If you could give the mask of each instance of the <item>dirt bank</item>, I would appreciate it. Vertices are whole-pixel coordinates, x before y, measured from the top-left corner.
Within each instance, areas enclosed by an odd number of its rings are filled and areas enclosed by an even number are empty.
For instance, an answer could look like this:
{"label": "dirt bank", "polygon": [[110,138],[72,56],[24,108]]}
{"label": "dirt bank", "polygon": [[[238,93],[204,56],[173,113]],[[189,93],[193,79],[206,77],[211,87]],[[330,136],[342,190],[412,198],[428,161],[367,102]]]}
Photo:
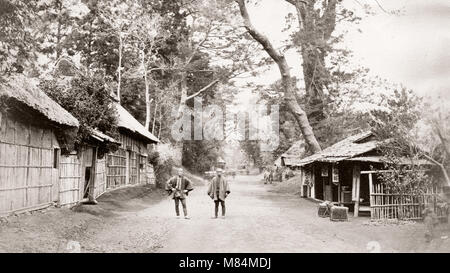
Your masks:
{"label": "dirt bank", "polygon": [[[165,192],[153,188],[149,186],[139,186],[121,189],[106,193],[98,199],[99,205],[80,205],[70,209],[64,209],[52,208],[23,215],[7,217],[0,225],[0,252],[66,252],[73,251],[74,244],[79,243],[81,252],[117,252],[152,251],[159,246],[159,230],[154,222],[147,219],[133,217],[136,213],[158,202],[164,198]],[[154,225],[154,229],[147,228]]]}

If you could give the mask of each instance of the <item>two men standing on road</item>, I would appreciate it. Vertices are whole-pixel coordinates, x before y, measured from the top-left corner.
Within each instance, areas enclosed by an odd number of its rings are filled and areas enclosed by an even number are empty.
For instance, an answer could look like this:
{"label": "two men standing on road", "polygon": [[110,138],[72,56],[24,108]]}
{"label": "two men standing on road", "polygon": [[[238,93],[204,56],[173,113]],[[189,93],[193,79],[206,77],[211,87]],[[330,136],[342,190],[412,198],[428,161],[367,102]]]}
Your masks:
{"label": "two men standing on road", "polygon": [[226,180],[223,174],[223,170],[219,168],[219,169],[216,170],[216,176],[214,177],[209,185],[207,193],[214,201],[215,205],[215,217],[213,218],[218,218],[219,204],[221,205],[222,211],[222,218],[225,218],[226,209],[225,204],[225,200],[228,195],[231,191],[230,190],[229,184]]}
{"label": "two men standing on road", "polygon": [[178,168],[177,175],[173,177],[168,180],[166,185],[166,189],[169,193],[173,195],[173,197],[175,204],[175,211],[178,219],[180,216],[179,207],[179,203],[181,203],[183,208],[184,218],[186,219],[190,219],[187,212],[186,197],[189,193],[189,192],[193,190],[192,182],[187,178],[183,174],[183,168]]}
{"label": "two men standing on road", "polygon": [[[169,179],[166,184],[166,191],[171,195],[174,200],[175,204],[175,210],[177,218],[181,217],[180,216],[179,207],[179,203],[181,203],[183,208],[184,218],[186,219],[190,219],[187,212],[186,197],[188,196],[189,192],[193,190],[192,182],[187,178],[183,174],[183,169],[180,167],[177,171],[177,175]],[[213,218],[218,218],[219,204],[222,209],[222,218],[225,218],[226,209],[225,204],[225,200],[229,193],[230,195],[230,187],[224,176],[224,171],[220,168],[216,170],[216,175],[211,181],[208,187],[207,193],[213,200],[215,204],[215,217]]]}

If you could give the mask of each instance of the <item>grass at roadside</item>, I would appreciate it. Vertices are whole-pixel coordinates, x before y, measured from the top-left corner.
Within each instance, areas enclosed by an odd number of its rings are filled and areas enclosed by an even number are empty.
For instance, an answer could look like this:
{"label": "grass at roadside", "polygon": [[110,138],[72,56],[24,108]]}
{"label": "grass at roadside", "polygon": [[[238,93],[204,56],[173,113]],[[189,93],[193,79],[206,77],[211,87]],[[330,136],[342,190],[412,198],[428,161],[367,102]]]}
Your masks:
{"label": "grass at roadside", "polygon": [[291,194],[300,195],[300,178],[299,176],[295,176],[283,182],[274,182],[273,187],[267,191],[271,192],[286,194]]}

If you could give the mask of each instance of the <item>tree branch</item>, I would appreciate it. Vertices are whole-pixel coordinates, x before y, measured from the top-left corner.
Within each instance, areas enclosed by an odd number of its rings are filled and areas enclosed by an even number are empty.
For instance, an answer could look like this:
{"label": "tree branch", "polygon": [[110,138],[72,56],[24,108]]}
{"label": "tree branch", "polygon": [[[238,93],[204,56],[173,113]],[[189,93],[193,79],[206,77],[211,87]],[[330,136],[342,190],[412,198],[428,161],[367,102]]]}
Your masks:
{"label": "tree branch", "polygon": [[446,170],[443,164],[442,164],[431,157],[424,153],[422,153],[423,156],[435,164],[440,167],[446,181],[448,186],[450,186],[450,179]]}
{"label": "tree branch", "polygon": [[245,27],[250,35],[258,42],[262,45],[265,50],[276,63],[280,66],[279,62],[281,62],[284,58],[285,57],[278,52],[277,52],[271,43],[266,36],[256,30],[254,26],[252,25],[244,0],[236,0],[239,6],[242,17],[244,19],[244,23]]}
{"label": "tree branch", "polygon": [[191,95],[187,97],[186,96],[185,102],[190,99],[194,98],[195,97],[201,93],[205,91],[213,86],[219,82],[219,80],[215,80],[213,81],[198,91]]}

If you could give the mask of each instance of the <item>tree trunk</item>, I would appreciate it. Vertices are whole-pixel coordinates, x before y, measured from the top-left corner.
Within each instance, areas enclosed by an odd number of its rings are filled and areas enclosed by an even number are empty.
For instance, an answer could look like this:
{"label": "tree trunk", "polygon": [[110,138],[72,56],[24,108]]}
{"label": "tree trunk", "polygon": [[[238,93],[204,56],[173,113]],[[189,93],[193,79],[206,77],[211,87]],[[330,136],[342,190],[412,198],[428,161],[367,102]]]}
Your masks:
{"label": "tree trunk", "polygon": [[[180,81],[180,87],[179,85],[181,96],[176,119],[180,119],[183,118],[183,114],[186,109],[187,87],[187,72],[184,71],[180,73],[181,80]],[[182,138],[181,140],[176,142],[174,146],[177,151],[178,155],[179,153],[179,158],[173,160],[176,160],[176,164],[181,165],[182,165],[183,159],[184,140]],[[184,127],[183,130],[185,129]]]}
{"label": "tree trunk", "polygon": [[257,31],[251,23],[248,12],[245,5],[245,0],[236,0],[240,9],[241,15],[244,20],[245,27],[250,35],[259,43],[261,44],[270,57],[274,60],[278,67],[281,75],[282,84],[285,94],[286,103],[290,111],[294,117],[310,150],[315,153],[321,151],[321,148],[313,132],[306,114],[298,102],[298,95],[295,89],[295,83],[290,73],[290,68],[287,63],[284,55],[276,51],[276,50],[268,39],[264,35]]}
{"label": "tree trunk", "polygon": [[178,117],[176,118],[180,118],[182,116],[183,112],[186,108],[187,94],[187,72],[181,72],[180,77],[181,75],[180,87],[180,91],[181,95],[180,100],[178,111]]}
{"label": "tree trunk", "polygon": [[152,134],[156,133],[155,132],[156,117],[157,107],[158,109],[158,104],[159,103],[155,102],[155,106],[153,119],[152,130]]}
{"label": "tree trunk", "polygon": [[57,33],[56,52],[56,60],[59,60],[60,57],[62,52],[61,42],[62,38],[61,32],[62,24],[61,19],[62,7],[62,3],[61,1],[57,1],[58,14],[57,19],[58,24],[57,27]]}
{"label": "tree trunk", "polygon": [[145,98],[146,112],[145,125],[144,125],[147,130],[149,130],[149,128],[151,120],[151,104],[149,86],[149,81],[145,64],[145,53],[142,49],[141,52],[141,62],[145,84]]}
{"label": "tree trunk", "polygon": [[122,59],[123,41],[121,32],[119,32],[119,61],[117,71],[118,69],[118,83],[116,95],[119,103],[120,105],[121,93],[121,73]]}
{"label": "tree trunk", "polygon": [[306,93],[306,109],[308,116],[311,121],[312,125],[317,125],[321,121],[326,119],[326,115],[324,107],[324,85],[322,75],[321,75],[325,69],[324,65],[324,55],[319,53],[315,50],[310,48],[309,46],[302,47],[301,53],[303,60],[302,67],[305,85]]}
{"label": "tree trunk", "polygon": [[160,105],[159,112],[159,122],[158,137],[156,138],[160,139],[162,126],[162,108]]}
{"label": "tree trunk", "polygon": [[325,65],[325,59],[328,49],[327,44],[336,25],[336,0],[329,0],[322,3],[323,14],[315,10],[316,1],[294,0],[285,0],[296,8],[299,27],[298,39],[296,40],[300,48],[302,59],[302,67],[306,92],[306,110],[311,123],[315,126],[327,118],[324,107],[325,103],[325,99],[324,88],[328,85],[329,77],[329,72]]}

